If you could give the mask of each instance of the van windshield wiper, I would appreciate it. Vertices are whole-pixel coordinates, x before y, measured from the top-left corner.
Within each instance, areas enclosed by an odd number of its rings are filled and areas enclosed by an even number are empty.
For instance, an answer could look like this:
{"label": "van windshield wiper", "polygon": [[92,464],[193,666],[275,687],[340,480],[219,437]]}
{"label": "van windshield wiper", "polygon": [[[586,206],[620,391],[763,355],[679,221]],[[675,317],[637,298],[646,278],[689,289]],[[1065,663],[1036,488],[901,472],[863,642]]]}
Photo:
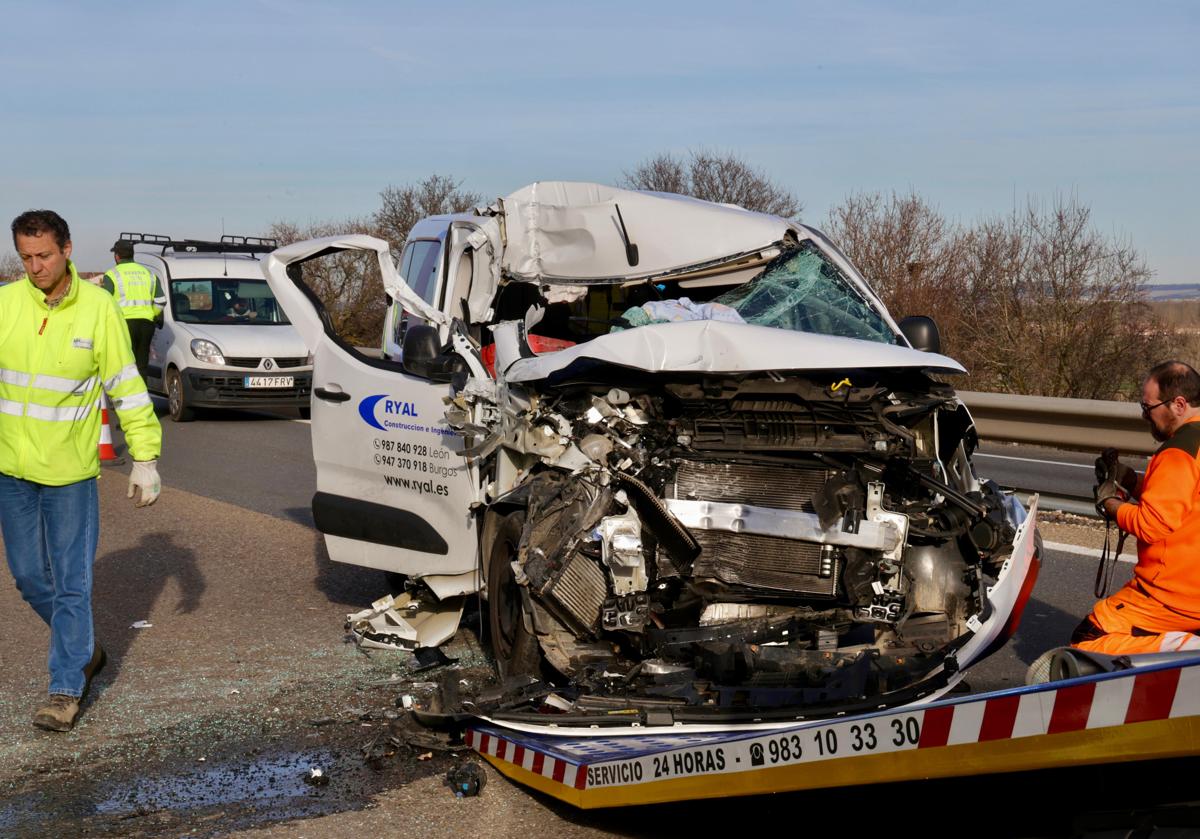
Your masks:
{"label": "van windshield wiper", "polygon": [[627,262],[630,267],[636,266],[639,261],[638,245],[631,243],[619,206],[614,204],[618,218],[620,231],[624,242]]}

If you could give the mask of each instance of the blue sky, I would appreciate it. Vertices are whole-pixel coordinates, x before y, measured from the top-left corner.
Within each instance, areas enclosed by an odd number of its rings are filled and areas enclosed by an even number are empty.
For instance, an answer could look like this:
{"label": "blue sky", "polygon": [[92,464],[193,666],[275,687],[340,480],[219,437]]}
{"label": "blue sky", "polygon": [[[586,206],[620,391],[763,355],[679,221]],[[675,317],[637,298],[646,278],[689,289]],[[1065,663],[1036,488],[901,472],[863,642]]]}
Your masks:
{"label": "blue sky", "polygon": [[915,190],[957,220],[971,221],[1037,198],[1073,195],[1092,208],[1097,227],[1137,247],[1161,282],[1200,282],[1200,264],[1191,248],[1200,212],[1200,4],[1187,2],[831,3],[432,3],[257,0],[235,3],[5,3],[0,98],[7,124],[0,134],[0,209],[7,219],[30,207],[54,207],[71,222],[80,269],[103,268],[117,232],[137,230],[187,237],[261,233],[273,220],[310,221],[370,214],[383,187],[448,173],[489,198],[541,178],[613,181],[649,155],[700,148],[735,152],[802,197],[805,221],[821,225],[829,208],[853,191]]}

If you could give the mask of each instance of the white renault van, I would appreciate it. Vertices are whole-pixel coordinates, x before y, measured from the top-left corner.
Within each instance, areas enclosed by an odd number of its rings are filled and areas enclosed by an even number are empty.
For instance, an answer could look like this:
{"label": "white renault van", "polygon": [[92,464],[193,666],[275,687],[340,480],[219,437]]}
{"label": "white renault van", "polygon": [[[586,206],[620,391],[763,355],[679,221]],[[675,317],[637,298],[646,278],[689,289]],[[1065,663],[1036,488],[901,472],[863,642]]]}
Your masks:
{"label": "white renault van", "polygon": [[196,408],[296,408],[305,419],[309,416],[312,358],[264,278],[260,260],[278,246],[274,239],[223,235],[220,241],[180,240],[155,234],[121,233],[121,238],[134,242],[134,260],[156,274],[168,302],[150,348],[147,383],[149,391],[167,396],[171,420],[179,422],[194,419]]}

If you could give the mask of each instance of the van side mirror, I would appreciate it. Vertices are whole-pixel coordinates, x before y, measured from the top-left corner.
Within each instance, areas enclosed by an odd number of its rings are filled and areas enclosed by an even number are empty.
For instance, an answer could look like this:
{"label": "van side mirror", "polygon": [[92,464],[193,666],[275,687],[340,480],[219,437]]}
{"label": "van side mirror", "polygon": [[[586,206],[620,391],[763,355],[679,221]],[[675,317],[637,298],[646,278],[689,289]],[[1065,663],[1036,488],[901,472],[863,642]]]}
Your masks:
{"label": "van side mirror", "polygon": [[926,352],[941,353],[940,336],[938,328],[934,320],[926,316],[909,316],[899,322],[900,331],[914,348]]}
{"label": "van side mirror", "polygon": [[423,323],[411,323],[404,334],[401,363],[407,373],[437,382],[450,382],[455,374],[466,367],[465,361],[456,354],[443,354],[437,328]]}
{"label": "van side mirror", "polygon": [[426,324],[410,324],[404,335],[402,347],[402,362],[406,372],[427,378],[430,364],[440,355],[441,345],[436,328]]}

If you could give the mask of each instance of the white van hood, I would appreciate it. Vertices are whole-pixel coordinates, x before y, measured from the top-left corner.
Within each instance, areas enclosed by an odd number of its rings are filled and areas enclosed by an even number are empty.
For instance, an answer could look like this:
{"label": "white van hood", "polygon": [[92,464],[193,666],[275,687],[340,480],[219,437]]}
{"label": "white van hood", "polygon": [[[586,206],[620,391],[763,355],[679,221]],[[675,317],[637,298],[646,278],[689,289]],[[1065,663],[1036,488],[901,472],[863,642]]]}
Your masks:
{"label": "white van hood", "polygon": [[[778,243],[791,231],[799,233],[801,228],[783,219],[727,205],[720,205],[672,194],[626,190],[592,183],[550,181],[533,183],[502,199],[495,209],[503,211],[506,239],[501,263],[506,274],[518,279],[572,283],[659,276],[713,262],[725,262],[735,255],[753,253]],[[626,242],[637,247],[637,264],[629,264]]]}
{"label": "white van hood", "polygon": [[190,324],[177,324],[186,330],[193,338],[211,341],[220,349],[223,355],[237,357],[304,358],[309,351],[300,335],[293,326],[286,324],[265,326],[205,324]]}
{"label": "white van hood", "polygon": [[848,369],[913,368],[942,373],[966,373],[965,368],[951,358],[906,347],[850,338],[790,331],[775,328],[710,320],[653,324],[606,335],[567,349],[531,358],[519,358],[502,371],[506,381],[519,382],[545,379],[582,358],[650,372],[744,373],[762,371],[840,370]]}

